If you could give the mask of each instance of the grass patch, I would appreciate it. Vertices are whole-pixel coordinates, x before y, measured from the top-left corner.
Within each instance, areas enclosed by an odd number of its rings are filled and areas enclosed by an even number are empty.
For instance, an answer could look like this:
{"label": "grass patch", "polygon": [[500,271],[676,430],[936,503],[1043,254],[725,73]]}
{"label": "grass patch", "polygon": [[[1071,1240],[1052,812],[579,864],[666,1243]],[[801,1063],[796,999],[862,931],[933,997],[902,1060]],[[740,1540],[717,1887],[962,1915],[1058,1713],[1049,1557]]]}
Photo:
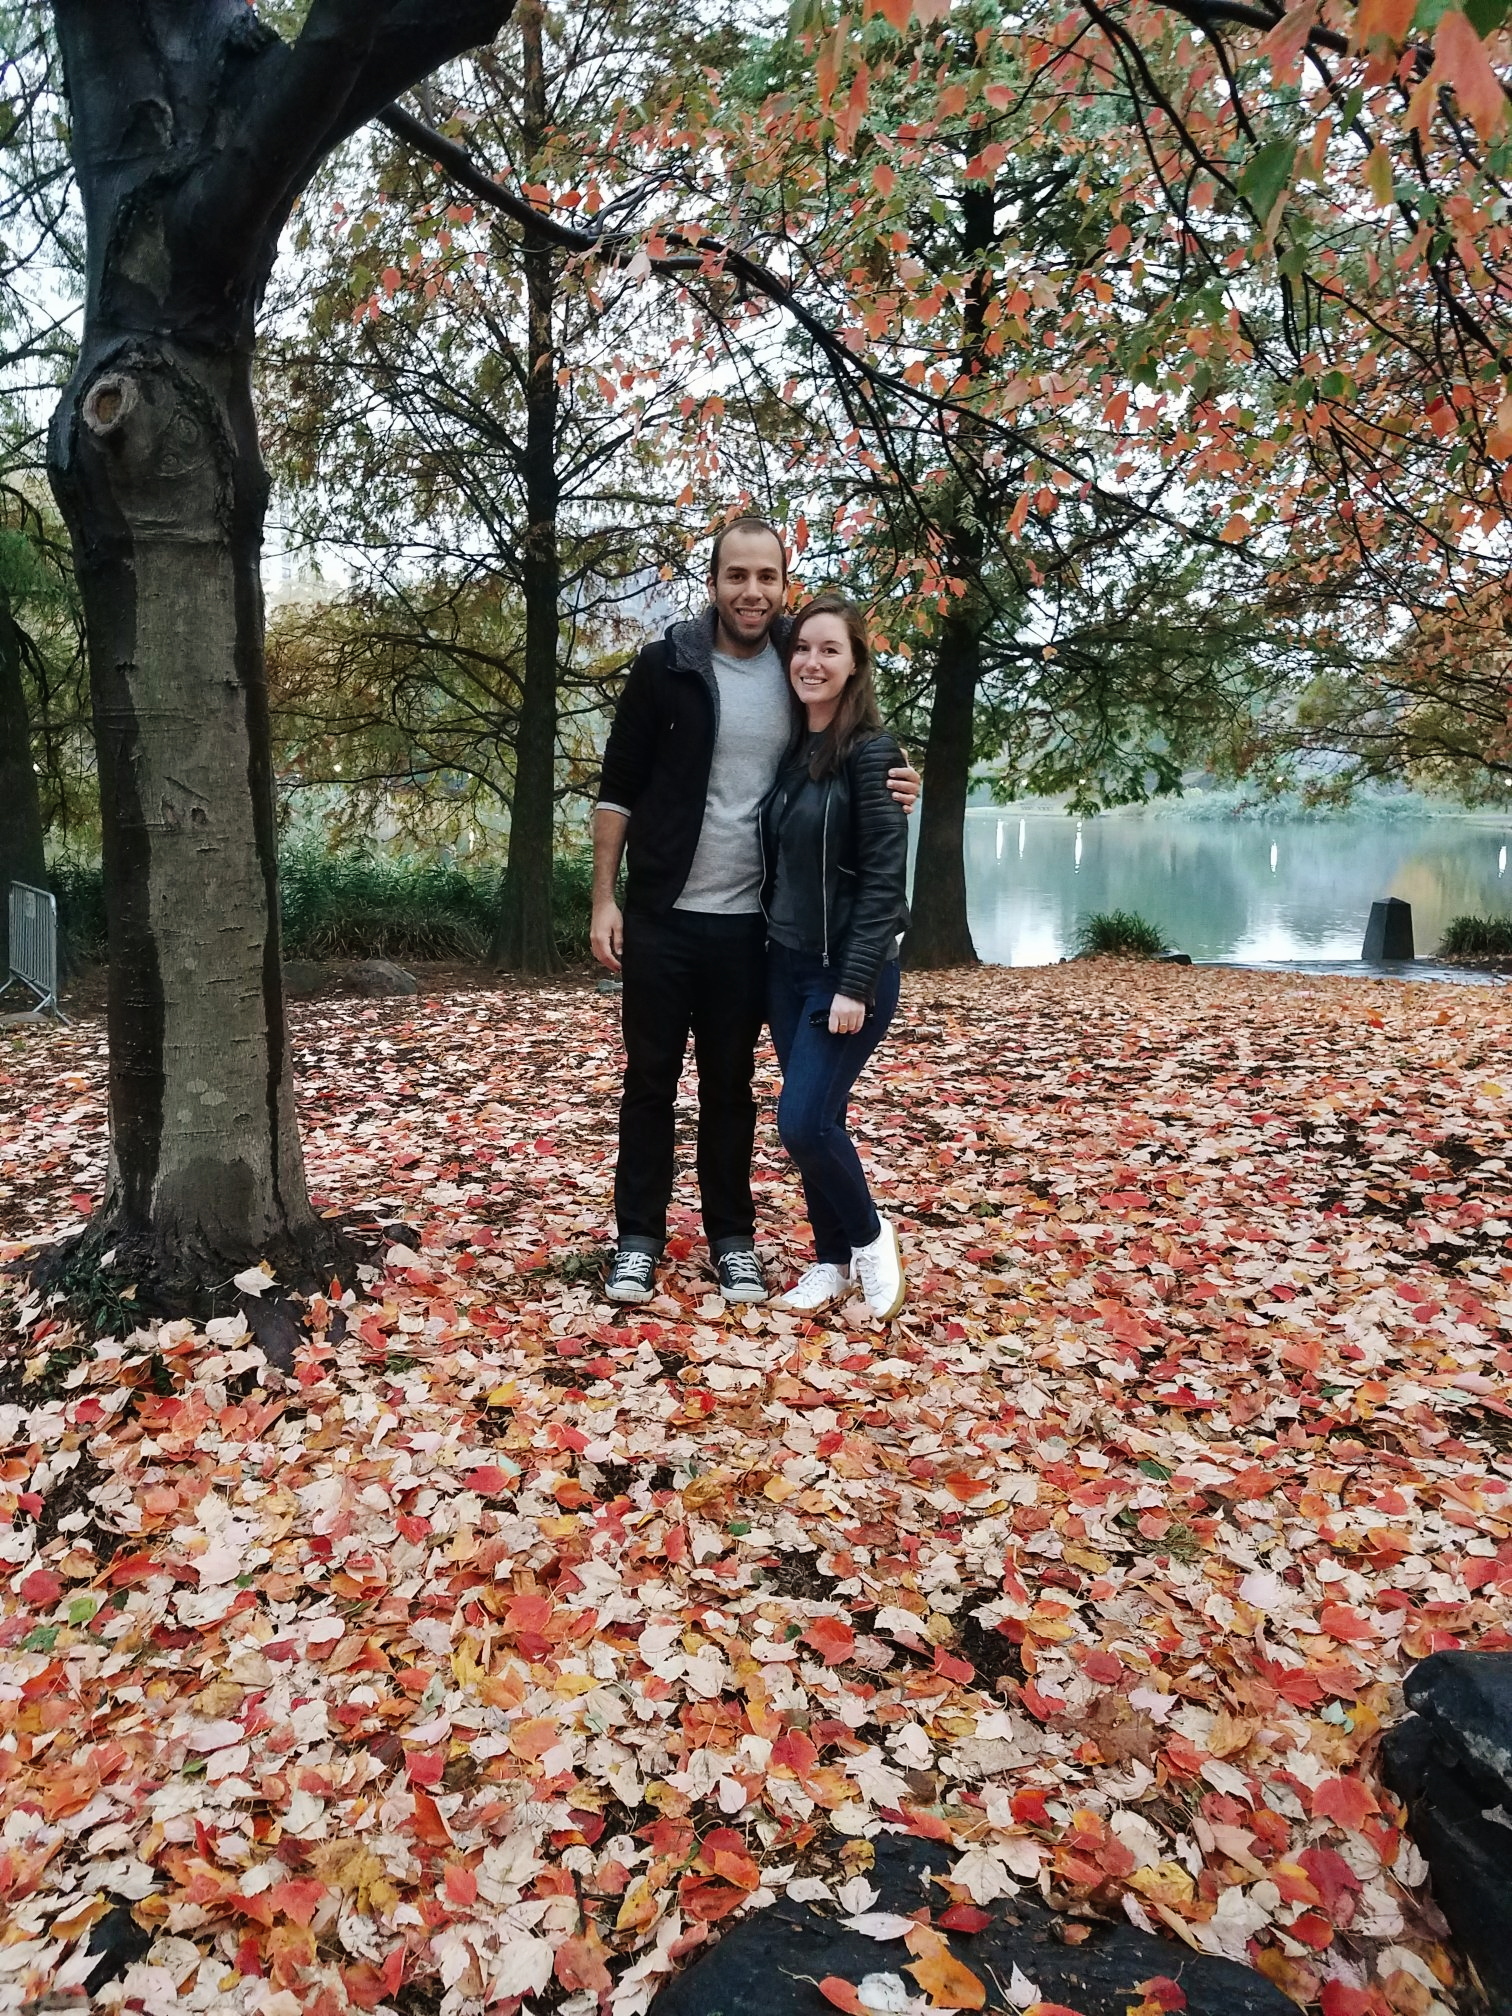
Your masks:
{"label": "grass patch", "polygon": [[[307,843],[290,848],[279,863],[285,956],[321,960],[365,959],[482,961],[487,955],[497,908],[500,872],[389,858],[358,850],[334,852]],[[73,964],[105,958],[106,918],[101,868],[65,856],[53,864],[49,876],[59,904],[60,934]],[[592,856],[590,848],[577,847],[559,853],[553,865],[553,911],[558,945],[568,961],[588,958],[591,911]]]}
{"label": "grass patch", "polygon": [[1482,918],[1470,916],[1452,918],[1445,929],[1439,950],[1441,956],[1456,958],[1512,957],[1512,918]]}
{"label": "grass patch", "polygon": [[1166,949],[1162,935],[1156,927],[1138,914],[1120,910],[1089,914],[1081,919],[1077,927],[1076,944],[1081,955],[1109,954],[1126,957],[1158,958]]}

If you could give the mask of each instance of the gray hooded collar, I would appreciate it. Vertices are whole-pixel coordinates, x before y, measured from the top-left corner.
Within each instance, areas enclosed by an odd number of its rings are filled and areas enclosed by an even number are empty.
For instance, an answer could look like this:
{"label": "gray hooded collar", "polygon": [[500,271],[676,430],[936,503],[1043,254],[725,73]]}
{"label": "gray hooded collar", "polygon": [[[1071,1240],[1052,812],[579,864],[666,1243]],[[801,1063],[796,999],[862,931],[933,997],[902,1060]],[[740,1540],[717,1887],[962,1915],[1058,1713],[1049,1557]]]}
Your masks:
{"label": "gray hooded collar", "polygon": [[[665,634],[671,662],[676,669],[698,674],[712,684],[714,678],[712,663],[717,614],[711,605],[695,619],[670,624]],[[779,614],[774,620],[770,633],[771,642],[781,652],[791,625],[791,617]]]}

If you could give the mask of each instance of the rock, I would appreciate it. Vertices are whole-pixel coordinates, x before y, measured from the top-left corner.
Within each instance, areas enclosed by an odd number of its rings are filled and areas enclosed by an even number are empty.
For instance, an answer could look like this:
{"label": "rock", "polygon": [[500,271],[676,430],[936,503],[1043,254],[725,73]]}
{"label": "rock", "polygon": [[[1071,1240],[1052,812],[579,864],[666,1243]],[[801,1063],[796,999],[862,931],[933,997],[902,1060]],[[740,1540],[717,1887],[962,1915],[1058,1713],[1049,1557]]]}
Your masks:
{"label": "rock", "polygon": [[1493,2016],[1512,2016],[1512,1653],[1447,1652],[1431,1655],[1408,1674],[1404,1690],[1412,1715],[1389,1731],[1382,1749],[1383,1776],[1408,1806],[1411,1834],[1429,1864],[1436,1901],[1481,1977]]}
{"label": "rock", "polygon": [[621,980],[610,977],[601,979],[596,983],[595,992],[601,995],[614,995],[622,992],[623,984]]}
{"label": "rock", "polygon": [[1167,950],[1160,955],[1160,963],[1165,963],[1183,966],[1191,966],[1193,963],[1191,955],[1181,951]]}
{"label": "rock", "polygon": [[286,998],[307,999],[321,992],[329,982],[329,976],[325,967],[312,960],[293,959],[283,962],[283,985]]}
{"label": "rock", "polygon": [[395,963],[387,960],[373,959],[354,964],[343,973],[341,983],[345,989],[367,997],[412,996],[419,994],[419,984],[413,975]]}
{"label": "rock", "polygon": [[144,1959],[153,1942],[153,1934],[137,1925],[130,1902],[116,1901],[91,1929],[86,1948],[87,1955],[98,1956],[84,1983],[85,1993],[92,1998],[108,1984],[124,1975],[130,1966]]}
{"label": "rock", "polygon": [[[1141,1998],[1136,1985],[1159,1975],[1175,1980],[1185,1992],[1189,2016],[1296,2016],[1295,2004],[1263,1976],[1232,1961],[1196,1955],[1184,1946],[1117,1924],[1094,1924],[1082,1945],[1062,1944],[1054,1929],[1061,1921],[1041,1903],[1014,1899],[991,1905],[991,1924],[978,1934],[950,1934],[951,1951],[992,1990],[992,1974],[1008,1984],[1016,1966],[1044,2001],[1064,2003],[1084,2016],[1120,2016]],[[814,1984],[831,1974],[858,1984],[868,1975],[892,1972],[914,1987],[904,1970],[912,1959],[902,1940],[880,1942],[845,1928],[838,1913],[783,1900],[736,1922],[707,1956],[694,1962],[653,1999],[650,2016],[822,2016],[828,2005]],[[872,1910],[910,1914],[927,1901],[942,1907],[946,1900],[937,1887],[926,1895],[927,1874],[947,1872],[956,1858],[940,1845],[898,1835],[875,1838],[876,1862],[867,1879],[881,1894]]]}
{"label": "rock", "polygon": [[295,1316],[296,1305],[286,1301],[244,1295],[238,1299],[253,1337],[262,1350],[269,1364],[281,1372],[293,1372],[295,1354],[304,1337]]}

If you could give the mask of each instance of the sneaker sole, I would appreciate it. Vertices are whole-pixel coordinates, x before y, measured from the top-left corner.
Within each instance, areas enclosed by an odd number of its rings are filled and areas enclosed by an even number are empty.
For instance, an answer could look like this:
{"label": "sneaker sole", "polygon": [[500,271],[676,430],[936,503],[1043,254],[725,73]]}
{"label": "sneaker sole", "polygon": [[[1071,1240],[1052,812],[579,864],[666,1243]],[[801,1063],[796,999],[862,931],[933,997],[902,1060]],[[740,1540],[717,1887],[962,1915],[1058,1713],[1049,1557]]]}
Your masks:
{"label": "sneaker sole", "polygon": [[868,1307],[873,1319],[880,1322],[889,1322],[899,1315],[906,1304],[907,1296],[906,1274],[900,1259],[899,1272],[899,1287],[897,1295],[891,1306],[884,1312],[879,1312]]}
{"label": "sneaker sole", "polygon": [[733,1306],[754,1305],[763,1305],[773,1300],[768,1292],[752,1293],[722,1289],[720,1291],[723,1301]]}
{"label": "sneaker sole", "polygon": [[634,1287],[622,1288],[606,1286],[604,1292],[606,1299],[619,1304],[635,1304],[649,1301],[654,1298],[655,1289]]}
{"label": "sneaker sole", "polygon": [[807,1304],[797,1304],[789,1302],[784,1295],[770,1298],[770,1306],[783,1313],[790,1313],[811,1316],[826,1312],[849,1297],[843,1294],[835,1294],[817,1303]]}

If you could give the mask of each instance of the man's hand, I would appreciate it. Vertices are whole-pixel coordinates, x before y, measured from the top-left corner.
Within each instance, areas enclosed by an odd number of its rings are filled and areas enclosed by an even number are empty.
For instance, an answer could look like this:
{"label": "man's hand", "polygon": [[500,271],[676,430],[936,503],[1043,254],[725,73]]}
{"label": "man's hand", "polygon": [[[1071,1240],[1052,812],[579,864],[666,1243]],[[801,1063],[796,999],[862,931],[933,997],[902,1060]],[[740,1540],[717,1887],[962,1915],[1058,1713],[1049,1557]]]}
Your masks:
{"label": "man's hand", "polygon": [[891,769],[887,774],[888,787],[893,797],[903,808],[906,814],[911,816],[919,796],[922,780],[918,772],[908,765],[905,755],[904,767]]}
{"label": "man's hand", "polygon": [[594,905],[592,913],[590,939],[591,950],[595,959],[613,973],[620,974],[623,951],[623,918],[619,906],[611,901]]}
{"label": "man's hand", "polygon": [[866,1011],[864,1003],[838,994],[833,997],[830,1007],[829,1028],[831,1033],[846,1035],[859,1031],[864,1024]]}

